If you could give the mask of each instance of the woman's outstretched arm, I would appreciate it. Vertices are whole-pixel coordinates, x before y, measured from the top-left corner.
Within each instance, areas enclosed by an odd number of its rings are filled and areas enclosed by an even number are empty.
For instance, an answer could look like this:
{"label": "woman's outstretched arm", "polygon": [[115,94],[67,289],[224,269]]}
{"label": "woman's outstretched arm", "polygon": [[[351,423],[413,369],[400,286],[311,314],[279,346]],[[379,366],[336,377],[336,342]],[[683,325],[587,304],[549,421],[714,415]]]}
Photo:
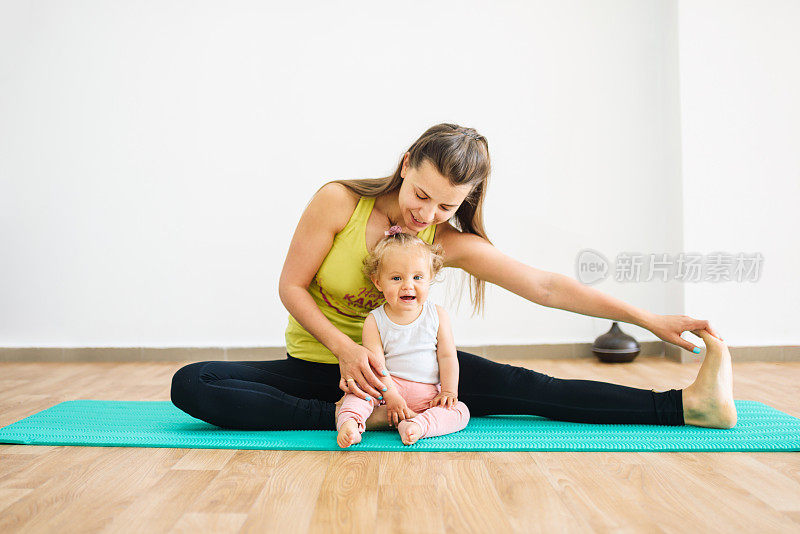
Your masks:
{"label": "woman's outstretched arm", "polygon": [[565,275],[536,269],[506,255],[482,237],[472,234],[459,232],[446,224],[439,239],[445,250],[445,266],[460,268],[479,278],[500,286],[524,298],[541,305],[596,317],[633,324],[649,330],[661,339],[691,351],[696,347],[679,336],[683,331],[707,329],[714,336],[719,338],[706,321],[680,315],[659,315],[636,307],[583,284]]}
{"label": "woman's outstretched arm", "polygon": [[558,273],[551,273],[549,273],[549,299],[545,305],[551,307],[588,315],[637,325],[648,329],[656,315],[631,305],[591,287],[587,286],[568,276]]}
{"label": "woman's outstretched arm", "polygon": [[649,330],[662,340],[672,343],[692,352],[699,353],[700,349],[690,342],[680,337],[681,332],[695,330],[705,330],[715,337],[721,339],[706,320],[695,319],[684,315],[660,315],[638,308],[583,284],[574,279],[559,273],[549,273],[551,280],[549,286],[551,295],[546,305],[552,307],[603,318],[631,323]]}

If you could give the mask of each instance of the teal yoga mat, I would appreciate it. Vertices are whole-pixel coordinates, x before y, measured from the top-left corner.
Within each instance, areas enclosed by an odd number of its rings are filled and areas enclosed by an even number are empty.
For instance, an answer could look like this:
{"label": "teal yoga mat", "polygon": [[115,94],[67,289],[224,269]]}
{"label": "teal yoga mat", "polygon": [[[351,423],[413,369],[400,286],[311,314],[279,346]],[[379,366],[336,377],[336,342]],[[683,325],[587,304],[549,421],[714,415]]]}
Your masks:
{"label": "teal yoga mat", "polygon": [[[560,422],[536,416],[518,415],[473,417],[465,429],[454,434],[422,439],[410,446],[404,446],[395,430],[365,432],[361,443],[352,446],[347,450],[393,451],[734,451],[800,451],[800,420],[760,402],[737,400],[738,424],[732,429],[710,429],[687,426],[673,427],[646,425],[606,425]],[[294,431],[241,431],[221,429],[185,414],[169,402],[77,400],[64,402],[0,429],[0,443],[52,445],[235,449],[300,450],[338,450],[335,431],[308,430]]]}

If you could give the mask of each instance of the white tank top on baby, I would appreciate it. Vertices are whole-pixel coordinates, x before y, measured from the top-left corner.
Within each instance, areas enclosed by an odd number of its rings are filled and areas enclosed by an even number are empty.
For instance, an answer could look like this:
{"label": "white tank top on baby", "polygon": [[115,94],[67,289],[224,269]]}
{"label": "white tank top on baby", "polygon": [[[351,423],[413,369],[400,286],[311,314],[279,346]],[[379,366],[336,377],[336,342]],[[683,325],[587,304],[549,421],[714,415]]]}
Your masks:
{"label": "white tank top on baby", "polygon": [[439,369],[437,355],[437,338],[439,323],[439,319],[436,306],[429,298],[423,305],[423,309],[419,317],[409,325],[399,325],[391,321],[384,310],[385,304],[369,312],[375,317],[380,335],[386,360],[386,366],[390,374],[397,377],[417,382],[439,384]]}

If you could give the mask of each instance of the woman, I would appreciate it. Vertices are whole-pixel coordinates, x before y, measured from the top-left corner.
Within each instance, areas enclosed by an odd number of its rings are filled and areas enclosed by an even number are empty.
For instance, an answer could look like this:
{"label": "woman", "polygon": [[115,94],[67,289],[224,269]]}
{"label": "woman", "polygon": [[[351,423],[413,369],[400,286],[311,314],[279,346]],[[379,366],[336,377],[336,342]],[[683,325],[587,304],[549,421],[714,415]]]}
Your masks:
{"label": "woman", "polygon": [[[290,314],[286,335],[287,359],[261,362],[197,362],[181,368],[172,379],[172,402],[190,415],[221,427],[241,429],[335,429],[335,412],[342,391],[367,399],[380,397],[383,385],[374,372],[383,372],[374,354],[360,344],[363,324],[368,312],[384,303],[379,292],[361,271],[363,260],[392,225],[442,247],[446,266],[462,269],[471,275],[471,295],[475,311],[482,309],[485,283],[489,281],[540,305],[640,325],[663,340],[693,351],[694,346],[679,336],[689,329],[704,340],[708,352],[695,381],[686,389],[660,392],[589,380],[565,380],[458,351],[460,396],[474,416],[494,414],[530,414],[571,422],[679,425],[730,428],[736,424],[736,410],[733,402],[730,353],[706,321],[673,315],[658,315],[633,307],[563,275],[537,270],[503,254],[489,242],[483,227],[483,206],[490,169],[488,142],[473,129],[442,123],[427,130],[405,153],[395,173],[387,178],[331,181],[316,192],[301,217],[290,246],[279,282],[280,298]],[[379,407],[366,421],[367,430],[388,426],[385,406]]]}

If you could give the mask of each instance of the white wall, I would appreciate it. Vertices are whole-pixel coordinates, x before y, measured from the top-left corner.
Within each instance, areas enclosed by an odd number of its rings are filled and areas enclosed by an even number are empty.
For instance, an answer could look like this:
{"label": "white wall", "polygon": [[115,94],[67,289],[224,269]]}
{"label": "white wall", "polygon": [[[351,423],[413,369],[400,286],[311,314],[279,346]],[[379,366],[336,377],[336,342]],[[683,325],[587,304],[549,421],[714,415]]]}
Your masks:
{"label": "white wall", "polygon": [[[502,250],[536,267],[572,275],[578,250],[591,247],[612,258],[621,251],[678,252],[714,222],[682,215],[682,202],[692,203],[691,187],[681,182],[680,117],[701,119],[698,111],[680,111],[678,83],[678,13],[674,1],[568,2],[414,2],[380,5],[368,2],[315,2],[298,7],[256,2],[5,2],[0,5],[0,319],[0,346],[282,346],[287,314],[277,295],[278,278],[294,226],[309,198],[322,183],[335,178],[384,176],[391,173],[403,151],[428,127],[444,120],[474,127],[489,139],[494,168],[486,211],[488,234]],[[489,290],[486,318],[469,318],[468,290],[454,320],[459,345],[589,341],[607,329],[610,322],[543,308],[496,287]],[[743,307],[729,313],[708,303],[699,284],[687,291],[688,311],[712,320],[731,342],[784,343],[792,336],[775,336],[767,313]],[[617,283],[610,278],[595,287],[641,307],[660,313],[684,313],[682,287],[661,282]],[[797,143],[776,136],[770,143],[784,177]],[[768,64],[752,72],[764,95],[770,90],[775,66]],[[787,214],[785,203],[758,224],[770,228]],[[691,157],[682,167],[692,181],[706,171]],[[772,313],[788,315],[789,304],[778,296],[767,301]],[[691,90],[681,78],[680,97],[707,98],[703,89]],[[744,171],[724,176],[744,187],[750,175]],[[742,243],[737,250],[774,242],[752,233],[759,241]],[[648,331],[625,327],[641,340],[656,340]],[[723,249],[738,230],[711,241]],[[770,138],[772,131],[755,124],[757,138]],[[792,280],[775,270],[774,279],[753,286]],[[785,199],[790,187],[783,177],[778,189]],[[682,43],[680,74],[688,71]],[[433,294],[445,301],[441,286]]]}
{"label": "white wall", "polygon": [[743,345],[800,344],[800,210],[800,157],[800,61],[797,54],[800,49],[800,3],[794,1],[746,2],[698,1],[680,2],[680,81],[681,85],[684,229],[685,250],[707,254],[719,251],[730,253],[761,253],[764,259],[759,282],[685,284],[687,311],[716,320],[722,337]]}

